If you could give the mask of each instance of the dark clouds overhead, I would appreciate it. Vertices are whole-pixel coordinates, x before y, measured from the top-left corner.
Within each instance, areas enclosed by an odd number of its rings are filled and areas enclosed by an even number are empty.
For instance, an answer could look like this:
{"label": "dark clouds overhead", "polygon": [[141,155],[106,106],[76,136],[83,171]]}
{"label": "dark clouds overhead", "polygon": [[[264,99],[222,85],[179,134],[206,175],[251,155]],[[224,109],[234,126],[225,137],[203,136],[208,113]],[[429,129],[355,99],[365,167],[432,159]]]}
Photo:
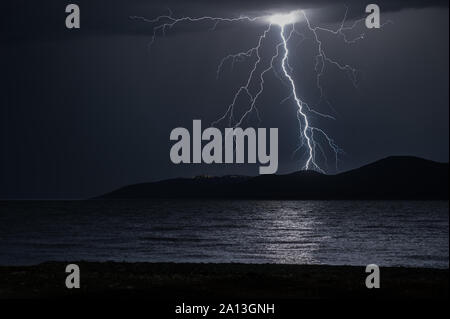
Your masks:
{"label": "dark clouds overhead", "polygon": [[[167,12],[165,8],[169,8],[177,15],[226,15],[237,16],[244,14],[257,16],[279,10],[286,11],[293,9],[321,9],[323,17],[320,21],[336,22],[341,20],[345,6],[349,6],[349,19],[359,17],[363,14],[366,3],[358,0],[349,0],[344,2],[327,0],[283,0],[279,1],[261,0],[230,0],[226,1],[210,0],[183,1],[179,0],[86,0],[70,1],[54,0],[38,1],[17,0],[13,1],[3,1],[0,5],[0,30],[2,37],[9,41],[34,40],[38,39],[53,40],[63,39],[67,31],[64,27],[65,14],[64,9],[66,5],[73,2],[81,7],[83,27],[77,33],[83,35],[139,34],[144,35],[152,34],[149,26],[141,23],[130,23],[128,17],[138,15],[149,17],[153,17]],[[385,0],[376,2],[384,13],[406,9],[413,9],[429,7],[448,7],[448,1],[442,0],[423,1],[415,0]],[[330,10],[330,8],[336,8],[341,10]]]}

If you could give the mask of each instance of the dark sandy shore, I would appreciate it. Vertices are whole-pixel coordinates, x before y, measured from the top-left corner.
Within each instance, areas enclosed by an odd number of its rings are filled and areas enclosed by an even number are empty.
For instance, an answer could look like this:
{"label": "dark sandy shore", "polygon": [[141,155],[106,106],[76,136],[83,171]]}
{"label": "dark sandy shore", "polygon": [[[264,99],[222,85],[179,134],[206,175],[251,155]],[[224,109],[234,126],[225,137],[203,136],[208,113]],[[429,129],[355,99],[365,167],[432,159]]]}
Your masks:
{"label": "dark sandy shore", "polygon": [[0,298],[25,298],[70,297],[107,298],[146,298],[172,300],[189,299],[216,300],[225,298],[230,299],[271,299],[280,300],[304,298],[308,299],[325,298],[448,298],[449,271],[445,270],[417,268],[381,268],[381,289],[366,289],[365,284],[365,268],[350,266],[250,264],[195,264],[155,263],[75,262],[81,269],[81,288],[68,290],[65,286],[65,268],[68,263],[49,262],[33,266],[0,266]]}

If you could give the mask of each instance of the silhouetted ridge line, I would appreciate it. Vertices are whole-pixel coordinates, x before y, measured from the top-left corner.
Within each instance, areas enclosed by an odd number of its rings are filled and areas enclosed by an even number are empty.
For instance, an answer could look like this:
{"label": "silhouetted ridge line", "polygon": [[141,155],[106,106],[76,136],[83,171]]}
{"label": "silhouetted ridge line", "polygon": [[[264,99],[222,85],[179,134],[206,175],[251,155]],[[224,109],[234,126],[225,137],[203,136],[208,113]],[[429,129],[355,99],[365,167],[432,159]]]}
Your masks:
{"label": "silhouetted ridge line", "polygon": [[448,199],[448,163],[440,163],[415,157],[399,156],[394,156],[377,161],[353,170],[334,175],[327,175],[310,171],[301,171],[283,175],[262,175],[254,177],[232,175],[220,177],[213,177],[179,178],[150,183],[146,183],[127,186],[99,197],[101,199],[181,198],[249,199],[419,199]]}

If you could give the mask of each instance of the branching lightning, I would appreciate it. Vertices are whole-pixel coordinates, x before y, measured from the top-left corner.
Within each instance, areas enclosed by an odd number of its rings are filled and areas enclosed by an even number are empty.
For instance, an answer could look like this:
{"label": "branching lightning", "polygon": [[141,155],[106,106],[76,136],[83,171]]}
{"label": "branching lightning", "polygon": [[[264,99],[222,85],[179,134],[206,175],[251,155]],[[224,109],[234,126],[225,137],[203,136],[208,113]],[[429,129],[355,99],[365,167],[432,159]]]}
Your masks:
{"label": "branching lightning", "polygon": [[[255,46],[238,53],[230,54],[221,59],[216,71],[218,79],[227,62],[233,67],[236,62],[255,57],[245,83],[241,85],[234,95],[224,114],[211,124],[215,126],[227,119],[229,127],[240,127],[250,114],[255,113],[260,121],[260,117],[257,105],[258,101],[264,91],[265,77],[270,71],[289,89],[289,94],[281,103],[291,100],[296,103],[300,143],[295,152],[304,149],[307,156],[302,169],[326,172],[317,162],[317,156],[321,155],[327,167],[328,159],[324,147],[316,137],[320,136],[325,141],[326,145],[333,154],[336,170],[338,169],[338,157],[343,151],[323,129],[312,126],[309,119],[311,113],[327,119],[335,120],[334,116],[316,111],[299,96],[294,79],[294,71],[289,62],[289,44],[292,37],[297,36],[301,38],[301,42],[308,38],[312,40],[317,48],[314,67],[316,74],[316,85],[320,94],[318,104],[325,102],[334,111],[330,103],[326,98],[321,81],[327,65],[347,73],[353,85],[357,87],[358,70],[350,65],[342,63],[332,58],[325,52],[320,36],[321,32],[341,38],[345,44],[352,45],[365,38],[363,33],[352,39],[348,37],[347,32],[354,29],[363,19],[355,20],[351,25],[346,26],[348,9],[347,7],[342,21],[336,30],[312,25],[303,10],[293,11],[289,13],[255,17],[241,16],[234,18],[228,18],[208,16],[175,18],[170,10],[167,15],[162,15],[152,19],[136,16],[129,17],[153,24],[151,46],[155,42],[158,34],[164,35],[176,25],[182,23],[211,22],[211,30],[215,30],[219,23],[258,22],[263,21],[267,26],[257,39]],[[262,48],[269,35],[275,28],[279,28],[279,39],[274,46],[275,52],[271,57],[268,66],[263,67]],[[240,117],[236,117],[235,109],[240,97],[246,98],[247,107]],[[297,30],[295,25],[303,19],[306,25],[306,31],[310,34],[310,38]],[[256,80],[256,86],[252,85]],[[254,93],[253,87],[257,88]],[[279,60],[279,64],[275,63]]]}

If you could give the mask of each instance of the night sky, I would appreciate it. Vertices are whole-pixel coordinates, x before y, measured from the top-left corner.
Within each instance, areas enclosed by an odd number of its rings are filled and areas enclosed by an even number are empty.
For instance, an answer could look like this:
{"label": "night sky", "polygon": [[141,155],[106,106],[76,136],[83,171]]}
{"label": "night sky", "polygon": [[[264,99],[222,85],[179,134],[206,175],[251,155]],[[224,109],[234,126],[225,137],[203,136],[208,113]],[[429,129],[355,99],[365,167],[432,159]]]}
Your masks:
{"label": "night sky", "polygon": [[[206,1],[147,1],[141,0],[105,1],[9,0],[0,4],[1,63],[0,198],[12,199],[51,198],[84,198],[104,193],[125,185],[181,176],[239,174],[256,175],[259,165],[173,165],[169,157],[171,129],[180,126],[191,128],[193,119],[201,119],[205,126],[222,115],[249,71],[249,64],[244,62],[225,67],[220,78],[216,80],[216,69],[222,57],[251,48],[266,26],[255,23],[224,23],[211,32],[211,23],[180,24],[161,37],[150,47],[152,25],[128,17],[141,16],[152,18],[167,13],[167,6],[178,16],[238,16],[242,14],[256,16],[304,8],[313,24],[336,29],[345,12],[345,4],[349,7],[349,23],[364,15],[365,2],[355,1]],[[374,2],[381,7],[381,21],[393,21],[378,30],[365,28],[364,24],[353,34],[364,31],[366,38],[354,45],[345,45],[340,38],[327,37],[324,45],[329,55],[360,70],[356,89],[346,73],[329,67],[323,79],[325,93],[332,106],[319,105],[318,110],[335,115],[336,120],[312,118],[314,124],[327,131],[346,153],[339,157],[338,170],[345,171],[391,155],[412,155],[447,163],[449,156],[449,86],[448,1],[383,1]],[[298,143],[298,126],[294,102],[279,103],[290,92],[272,75],[267,77],[267,88],[259,106],[262,121],[260,127],[279,127],[279,173],[288,173],[300,168],[300,154],[292,155]],[[317,101],[319,93],[315,85],[314,61],[315,45],[309,39],[293,44],[291,60],[299,93],[309,102]],[[79,4],[81,11],[81,30],[65,29],[65,6],[70,3]],[[330,163],[330,173],[335,173],[334,165]]]}

